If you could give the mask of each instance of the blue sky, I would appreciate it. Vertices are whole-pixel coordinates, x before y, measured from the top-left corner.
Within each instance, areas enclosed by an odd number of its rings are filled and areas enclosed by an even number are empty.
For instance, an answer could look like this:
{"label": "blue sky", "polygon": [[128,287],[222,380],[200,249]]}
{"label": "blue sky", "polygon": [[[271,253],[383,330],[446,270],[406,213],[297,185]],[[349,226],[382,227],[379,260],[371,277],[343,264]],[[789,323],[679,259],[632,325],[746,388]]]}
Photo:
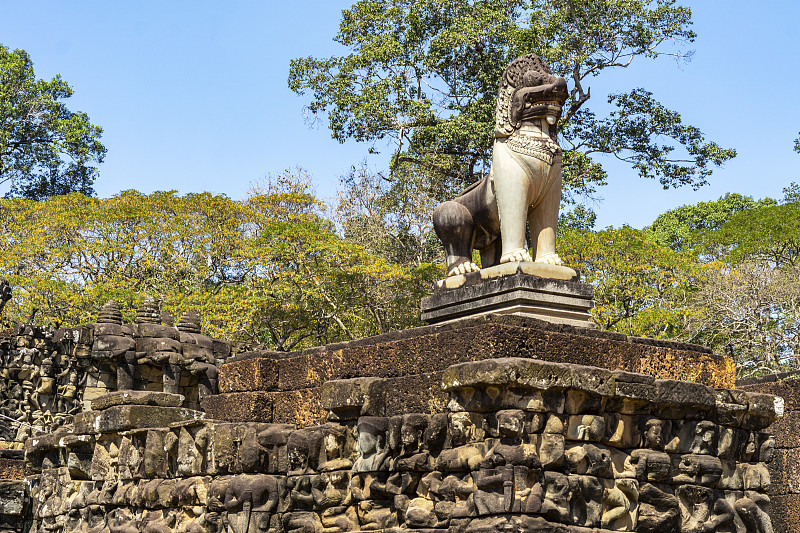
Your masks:
{"label": "blue sky", "polygon": [[[0,44],[29,51],[39,78],[60,74],[75,90],[68,107],[88,113],[94,123],[104,128],[103,141],[109,151],[95,188],[99,196],[108,197],[123,189],[221,192],[240,199],[255,180],[299,165],[312,173],[319,195],[331,198],[338,185],[338,177],[366,157],[369,146],[352,142],[341,145],[332,139],[324,124],[311,127],[304,121],[303,106],[307,101],[287,89],[288,62],[294,57],[335,55],[344,51],[333,42],[342,10],[352,2],[333,0],[282,2],[141,1],[137,2],[0,0]],[[658,183],[643,181],[626,167],[606,159],[610,185],[599,191],[604,200],[595,206],[600,227],[625,223],[641,228],[663,211],[684,204],[717,198],[726,192],[778,197],[791,181],[800,181],[800,155],[791,150],[800,128],[800,106],[797,102],[800,40],[800,3],[795,0],[721,1],[682,1],[692,9],[697,40],[686,48],[695,50],[692,61],[680,67],[669,59],[636,61],[629,69],[610,72],[591,81],[593,100],[603,101],[608,93],[646,86],[662,102],[722,146],[737,148],[739,156],[712,174],[709,187],[663,191]],[[374,168],[381,168],[382,159],[367,159]]]}

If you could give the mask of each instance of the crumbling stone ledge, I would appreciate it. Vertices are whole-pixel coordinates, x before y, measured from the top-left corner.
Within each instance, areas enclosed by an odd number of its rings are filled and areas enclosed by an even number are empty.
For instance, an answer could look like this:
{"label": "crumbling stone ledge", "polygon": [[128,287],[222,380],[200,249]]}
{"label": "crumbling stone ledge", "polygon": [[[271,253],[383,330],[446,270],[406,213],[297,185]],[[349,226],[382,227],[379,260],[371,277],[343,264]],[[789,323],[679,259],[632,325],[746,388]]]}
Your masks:
{"label": "crumbling stone ledge", "polygon": [[[317,389],[325,423],[306,427],[295,424],[226,421],[198,418],[184,408],[152,406],[146,392],[97,399],[95,418],[115,420],[120,407],[160,408],[184,419],[149,428],[77,423],[26,443],[34,528],[50,531],[119,531],[202,532],[215,531],[296,533],[361,531],[449,533],[528,531],[560,533],[769,531],[770,477],[767,467],[775,451],[775,439],[764,429],[782,416],[783,401],[775,396],[652,377],[646,374],[518,357],[462,362],[433,374],[447,404],[430,412],[406,412],[391,415],[395,378],[361,377],[325,382]],[[268,392],[309,402],[308,389]]]}
{"label": "crumbling stone ledge", "polygon": [[[304,395],[318,394],[323,383],[331,380],[373,377],[385,379],[388,387],[408,386],[410,395],[425,395],[432,408],[421,411],[431,412],[442,400],[416,384],[412,376],[418,376],[426,383],[452,365],[471,361],[509,357],[522,357],[648,374],[662,379],[687,380],[714,387],[732,387],[735,379],[734,364],[730,358],[714,354],[705,347],[683,343],[627,337],[620,334],[551,323],[529,318],[500,315],[491,315],[440,326],[427,326],[344,343],[338,343],[288,354],[275,352],[248,352],[233,357],[219,368],[219,390],[225,397],[209,397],[202,406],[214,418],[232,419],[226,413],[240,413],[239,398],[245,402],[252,401],[245,395],[238,397],[237,393],[268,391],[273,398],[287,399],[290,391],[306,391]],[[273,404],[274,420],[288,421],[293,415],[284,413]]]}

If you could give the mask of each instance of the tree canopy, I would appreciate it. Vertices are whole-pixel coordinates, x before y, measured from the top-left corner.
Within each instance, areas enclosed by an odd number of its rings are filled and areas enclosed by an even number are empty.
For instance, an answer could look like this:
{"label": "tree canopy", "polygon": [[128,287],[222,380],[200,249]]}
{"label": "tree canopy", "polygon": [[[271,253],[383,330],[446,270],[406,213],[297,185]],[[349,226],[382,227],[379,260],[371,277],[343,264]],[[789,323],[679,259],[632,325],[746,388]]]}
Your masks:
{"label": "tree canopy", "polygon": [[581,270],[582,280],[594,287],[595,306],[592,310],[592,321],[601,329],[618,331],[629,335],[662,338],[677,338],[684,334],[687,321],[694,311],[689,302],[689,297],[702,283],[706,274],[705,269],[691,252],[673,250],[655,241],[649,233],[629,227],[607,228],[596,232],[582,228],[565,231],[561,236],[559,251],[565,262]]}
{"label": "tree canopy", "polygon": [[712,231],[719,230],[735,213],[756,207],[775,205],[776,201],[769,198],[757,201],[750,197],[735,193],[727,193],[717,200],[701,202],[691,205],[685,205],[665,212],[657,216],[653,223],[644,229],[659,243],[668,246],[677,251],[686,249],[691,247],[693,238],[701,231]]}
{"label": "tree canopy", "polygon": [[344,241],[332,232],[332,224],[321,216],[320,202],[289,174],[241,202],[207,193],[179,196],[173,191],[147,195],[128,190],[104,201],[75,193],[40,202],[23,199],[5,199],[0,204],[0,275],[6,277],[14,289],[14,297],[5,310],[9,320],[71,326],[92,319],[105,300],[116,299],[131,320],[146,294],[162,301],[163,310],[178,315],[190,308],[203,315],[205,331],[211,335],[257,343],[283,350],[360,337],[419,324],[416,306],[424,286],[419,279],[440,276],[417,269],[404,269],[365,252],[360,246]]}
{"label": "tree canopy", "polygon": [[93,194],[93,183],[97,175],[96,165],[103,161],[107,149],[100,142],[102,128],[92,125],[86,113],[70,111],[63,101],[72,96],[73,92],[69,85],[58,76],[49,81],[35,78],[31,57],[23,50],[11,50],[0,44],[0,183],[8,187],[7,197],[19,196],[36,200],[71,192]]}
{"label": "tree canopy", "polygon": [[661,105],[650,90],[641,87],[607,97],[613,111],[601,118],[592,103],[591,79],[609,70],[628,67],[638,58],[655,58],[664,55],[679,59],[689,57],[672,43],[692,43],[691,11],[672,0],[576,0],[568,2],[556,0],[359,0],[342,14],[339,31],[334,40],[350,50],[345,55],[322,58],[309,57],[292,60],[288,86],[297,93],[310,95],[307,109],[312,119],[326,119],[333,137],[342,142],[351,139],[373,142],[376,151],[381,140],[394,144],[389,179],[394,180],[394,191],[412,186],[439,199],[477,180],[488,168],[491,156],[497,84],[506,65],[517,56],[534,51],[569,82],[570,94],[561,123],[564,157],[564,181],[567,195],[594,193],[608,178],[596,154],[607,154],[630,163],[643,178],[657,179],[665,188],[686,185],[696,188],[704,184],[714,168],[736,154],[706,139],[698,128],[683,123],[681,115]]}
{"label": "tree canopy", "polygon": [[[117,300],[130,320],[146,295],[160,299],[164,310],[176,316],[191,308],[202,315],[204,330],[211,335],[261,344],[277,350],[289,350],[419,326],[418,302],[444,274],[442,263],[425,262],[420,242],[396,240],[413,222],[414,203],[402,217],[389,216],[374,199],[385,182],[356,168],[349,178],[354,186],[333,212],[315,197],[304,175],[285,173],[257,186],[243,202],[218,195],[125,191],[105,201],[75,193],[38,201],[17,198],[0,200],[0,274],[10,281],[15,295],[4,311],[6,320],[68,326],[92,320],[107,299]],[[595,303],[591,318],[597,327],[632,335],[700,342],[736,358],[742,375],[800,367],[800,285],[798,202],[744,199],[738,195],[726,195],[716,201],[678,208],[674,214],[725,214],[729,218],[720,224],[715,216],[672,218],[669,211],[657,219],[689,221],[697,230],[677,248],[658,241],[658,233],[627,227],[593,230],[592,213],[579,209],[570,216],[571,226],[559,237],[561,258],[581,271],[583,280],[594,287]],[[727,207],[741,203],[750,204],[729,214]]]}

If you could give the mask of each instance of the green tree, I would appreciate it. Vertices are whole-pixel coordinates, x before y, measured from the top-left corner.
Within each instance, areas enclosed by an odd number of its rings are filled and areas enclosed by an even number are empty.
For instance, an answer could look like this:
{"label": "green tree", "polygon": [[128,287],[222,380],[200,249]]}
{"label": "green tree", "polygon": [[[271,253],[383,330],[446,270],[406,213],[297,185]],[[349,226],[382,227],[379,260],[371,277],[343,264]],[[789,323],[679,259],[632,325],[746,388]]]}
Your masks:
{"label": "green tree", "polygon": [[712,231],[720,229],[725,222],[735,213],[756,207],[775,205],[776,201],[769,198],[756,201],[751,197],[735,193],[727,193],[715,201],[700,202],[695,204],[682,206],[665,212],[658,216],[651,225],[646,227],[645,231],[657,242],[678,251],[687,249],[691,246],[693,237],[701,231]]}
{"label": "green tree", "polygon": [[694,41],[690,10],[671,0],[471,0],[360,0],[343,12],[339,31],[333,40],[350,50],[346,55],[323,58],[308,57],[292,60],[288,84],[293,91],[311,96],[307,109],[313,120],[326,118],[334,139],[393,143],[389,179],[394,180],[390,193],[399,197],[423,193],[439,199],[476,180],[488,170],[491,154],[497,85],[505,66],[517,56],[534,51],[557,73],[569,79],[570,93],[561,123],[566,195],[591,195],[608,177],[595,155],[608,154],[630,163],[642,177],[659,180],[665,188],[688,185],[696,188],[704,184],[714,168],[736,154],[705,139],[698,128],[684,124],[679,114],[664,107],[644,87],[608,97],[613,110],[601,119],[589,105],[592,79],[609,70],[628,67],[636,58],[655,58],[664,55],[680,59],[690,55],[671,47],[669,43]]}
{"label": "green tree", "polygon": [[92,185],[98,173],[95,165],[103,161],[107,149],[100,143],[102,129],[91,124],[86,113],[70,111],[62,101],[74,94],[69,85],[58,76],[49,81],[35,78],[32,60],[24,50],[12,51],[0,44],[0,182],[10,188],[6,196],[16,196],[39,200],[55,195],[77,192],[89,195],[93,193]]}
{"label": "green tree", "polygon": [[34,315],[36,323],[72,325],[92,320],[105,300],[116,299],[130,321],[145,294],[160,299],[164,310],[178,316],[189,308],[201,313],[206,333],[216,336],[259,343],[282,351],[381,333],[394,329],[419,325],[418,306],[425,270],[400,268],[335,235],[332,223],[323,216],[323,206],[305,185],[286,173],[240,202],[207,193],[179,196],[173,191],[146,195],[130,190],[103,201],[76,193],[38,201],[17,198],[0,201],[0,274],[8,279],[15,293],[5,311],[8,321],[26,322]]}
{"label": "green tree", "polygon": [[[428,268],[429,264],[443,261],[442,245],[433,231],[432,216],[436,203],[428,194],[410,194],[414,187],[405,187],[395,190],[405,194],[392,194],[390,184],[383,174],[370,171],[365,163],[352,169],[341,181],[334,218],[346,240],[360,245],[371,253],[384,257],[397,264]],[[403,179],[413,178],[406,175]]]}
{"label": "green tree", "polygon": [[561,233],[573,230],[583,229],[590,230],[594,228],[596,221],[596,213],[589,207],[583,204],[577,204],[568,211],[561,211],[559,214],[558,228]]}
{"label": "green tree", "polygon": [[713,348],[716,352],[731,356],[736,362],[738,378],[800,368],[800,269],[796,266],[777,268],[765,262],[743,262],[710,271],[700,290],[691,296],[690,303],[697,312],[690,315],[687,325],[687,338]]}
{"label": "green tree", "polygon": [[788,186],[783,189],[784,196],[783,203],[796,203],[800,202],[800,186],[797,182],[793,182]]}
{"label": "green tree", "polygon": [[703,232],[698,238],[698,248],[709,257],[721,260],[731,264],[736,264],[752,262],[769,264],[773,268],[791,267],[800,265],[800,203],[791,202],[778,205],[764,205],[734,213],[718,230]]}
{"label": "green tree", "polygon": [[710,217],[714,224],[695,224],[700,228],[693,233],[691,238],[695,253],[707,264],[707,276],[698,290],[690,296],[689,305],[697,311],[690,315],[685,330],[685,338],[708,345],[735,358],[740,377],[800,367],[800,305],[800,203],[795,202],[797,185],[792,184],[784,190],[784,198],[780,204],[770,199],[754,202],[748,198],[749,208],[735,201],[735,209],[726,209],[723,200],[734,197],[730,194],[709,205],[686,206],[678,209],[687,213],[722,214],[719,218]]}
{"label": "green tree", "polygon": [[618,331],[629,335],[662,338],[676,338],[683,334],[689,317],[695,312],[689,303],[689,297],[702,283],[706,268],[698,262],[693,254],[686,252],[677,252],[654,241],[647,233],[627,226],[619,228],[608,228],[600,231],[576,230],[566,232],[561,236],[559,252],[565,262],[579,269],[583,280],[594,287],[595,305],[592,311],[592,320],[601,329]]}

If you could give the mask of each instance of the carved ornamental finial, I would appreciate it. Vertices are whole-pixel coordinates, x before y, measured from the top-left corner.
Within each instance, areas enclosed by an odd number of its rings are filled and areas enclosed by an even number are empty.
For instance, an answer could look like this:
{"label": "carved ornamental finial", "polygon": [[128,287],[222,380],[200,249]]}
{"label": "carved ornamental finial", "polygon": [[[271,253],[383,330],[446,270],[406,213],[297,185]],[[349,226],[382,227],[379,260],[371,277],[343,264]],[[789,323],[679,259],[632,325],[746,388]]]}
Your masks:
{"label": "carved ornamental finial", "polygon": [[150,297],[146,297],[137,312],[135,323],[140,324],[148,323],[149,324],[161,324],[161,315],[158,302],[155,298]]}
{"label": "carved ornamental finial", "polygon": [[99,312],[97,323],[104,323],[122,325],[122,316],[120,308],[116,302],[110,299],[106,304],[103,305]]}
{"label": "carved ornamental finial", "polygon": [[182,315],[177,325],[178,330],[185,333],[201,333],[200,317],[195,311],[188,311]]}

